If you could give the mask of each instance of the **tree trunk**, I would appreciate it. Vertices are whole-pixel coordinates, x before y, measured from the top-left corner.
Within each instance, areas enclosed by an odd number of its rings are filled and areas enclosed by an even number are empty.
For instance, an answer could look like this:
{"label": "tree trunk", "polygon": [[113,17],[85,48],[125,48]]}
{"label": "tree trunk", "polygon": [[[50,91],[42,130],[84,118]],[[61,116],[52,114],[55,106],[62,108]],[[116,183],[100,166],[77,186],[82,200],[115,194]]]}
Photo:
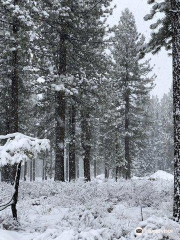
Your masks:
{"label": "tree trunk", "polygon": [[[65,136],[65,112],[66,104],[65,97],[65,93],[64,89],[60,90],[61,91],[56,92],[56,114],[56,143],[55,152],[56,150],[55,159],[55,181],[65,181],[64,166],[64,156]],[[67,75],[66,74],[66,35],[62,33],[61,32],[60,41],[60,47],[59,58],[60,56],[59,63],[59,77]]]}
{"label": "tree trunk", "polygon": [[70,136],[69,153],[69,181],[72,181],[76,179],[76,167],[75,150],[76,150],[75,147],[75,135],[76,119],[76,109],[74,104],[73,102],[71,107],[70,114]]}
{"label": "tree trunk", "polygon": [[95,156],[94,163],[94,178],[96,178],[97,174],[97,159],[96,161],[97,158]]}
{"label": "tree trunk", "polygon": [[43,160],[42,173],[42,179],[44,182],[45,178],[45,161],[43,156]]}
{"label": "tree trunk", "polygon": [[79,170],[79,164],[80,166],[79,161],[79,159],[77,157],[76,162],[76,176],[78,179],[80,175]]}
{"label": "tree trunk", "polygon": [[105,166],[105,179],[108,179],[109,177],[109,169],[106,163]]}
{"label": "tree trunk", "polygon": [[[115,179],[117,183],[119,171],[119,166],[118,151],[118,145],[119,147],[118,142],[118,134],[116,131],[116,138],[115,136],[116,142],[115,148],[116,154],[116,162],[115,175]],[[117,130],[118,132],[118,129]]]}
{"label": "tree trunk", "polygon": [[17,220],[17,211],[16,207],[18,199],[19,182],[20,180],[21,166],[21,162],[18,164],[17,165],[16,175],[15,179],[14,188],[14,192],[12,200],[13,202],[11,206],[12,213],[13,215],[13,219]]}
{"label": "tree trunk", "polygon": [[33,174],[32,178],[33,176],[33,181],[35,181],[36,175],[36,162],[34,158],[32,161],[32,176]]}
{"label": "tree trunk", "polygon": [[63,91],[61,91],[56,93],[56,100],[58,104],[56,111],[56,146],[55,165],[55,181],[64,181],[64,154],[65,136],[65,92]]}
{"label": "tree trunk", "polygon": [[53,149],[51,149],[50,163],[50,179],[52,179],[53,175]]}
{"label": "tree trunk", "polygon": [[119,168],[120,167],[116,166],[115,177],[116,183],[118,180]]}
{"label": "tree trunk", "polygon": [[46,163],[45,156],[43,156],[43,172],[42,179],[43,181],[46,180]]}
{"label": "tree trunk", "polygon": [[[19,89],[19,81],[18,64],[18,45],[16,41],[15,41],[14,45],[14,49],[12,52],[12,64],[13,68],[12,73],[12,86],[11,84],[12,98],[12,133],[17,132],[18,132],[18,111],[19,105],[18,101]],[[15,18],[13,20],[13,34],[15,38],[16,40],[18,36],[18,31],[19,25],[18,20],[19,19]],[[14,5],[17,5],[19,0],[14,0]]]}
{"label": "tree trunk", "polygon": [[[17,18],[15,17],[14,16],[12,30],[13,31],[13,35],[15,39],[14,45],[14,49],[12,52],[12,75],[11,94],[12,102],[11,121],[11,133],[19,132],[18,131],[18,121],[19,123],[18,117],[19,101],[18,103],[19,93],[19,79],[18,64],[19,66],[18,57],[18,44],[16,40],[18,36],[19,26],[19,22]],[[10,167],[10,175],[11,181],[13,184],[16,174],[16,170],[17,166],[15,163],[14,165]],[[18,5],[19,1],[20,0],[14,0],[14,5]]]}
{"label": "tree trunk", "polygon": [[107,138],[106,140],[103,136],[102,142],[103,140],[103,151],[102,155],[103,153],[104,163],[104,169],[105,179],[108,179],[109,177],[109,169],[108,158],[107,147],[106,149],[107,143]]}
{"label": "tree trunk", "polygon": [[24,181],[28,180],[27,179],[27,162],[25,162],[24,165]]}
{"label": "tree trunk", "polygon": [[33,181],[33,175],[32,166],[33,164],[31,159],[30,162],[30,181]]}
{"label": "tree trunk", "polygon": [[130,151],[130,147],[129,130],[129,93],[126,93],[125,100],[125,153],[126,169],[126,179],[130,179],[131,177],[131,166]]}
{"label": "tree trunk", "polygon": [[180,221],[180,2],[176,0],[171,0],[172,13],[172,18],[173,40],[173,92],[174,104],[173,102],[174,110],[174,199],[173,214],[174,218],[176,221]]}
{"label": "tree trunk", "polygon": [[5,165],[7,166],[3,166],[1,169],[1,180],[2,182],[11,183],[12,182],[11,173],[10,175],[12,167],[11,165]]}
{"label": "tree trunk", "polygon": [[[65,180],[68,181],[69,181],[69,144],[66,144],[65,151],[65,157],[66,155],[65,160],[66,165],[65,163],[66,166],[65,167],[65,172],[66,172],[65,176]],[[67,126],[66,131],[69,131],[69,128],[68,130],[69,126],[65,125]]]}
{"label": "tree trunk", "polygon": [[81,139],[82,147],[84,151],[84,177],[85,181],[91,181],[90,172],[90,167],[91,149],[91,135],[89,123],[89,113],[86,109],[86,111],[81,110],[81,126],[82,130]]}
{"label": "tree trunk", "polygon": [[[3,182],[10,183],[12,182],[11,173],[10,175],[12,166],[8,165],[6,165],[2,167],[1,170],[1,181]],[[9,110],[9,106],[7,104],[6,109],[6,134],[10,134],[11,133],[10,124],[10,120],[11,120],[10,118],[11,114]],[[4,143],[5,145],[5,142]]]}

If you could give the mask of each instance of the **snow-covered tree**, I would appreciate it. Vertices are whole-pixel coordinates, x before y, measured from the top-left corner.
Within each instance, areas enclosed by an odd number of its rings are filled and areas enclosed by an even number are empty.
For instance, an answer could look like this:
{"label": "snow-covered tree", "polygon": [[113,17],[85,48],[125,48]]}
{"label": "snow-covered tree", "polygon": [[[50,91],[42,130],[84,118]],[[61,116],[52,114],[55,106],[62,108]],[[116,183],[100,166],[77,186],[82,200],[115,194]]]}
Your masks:
{"label": "snow-covered tree", "polygon": [[146,137],[143,142],[143,147],[139,152],[136,160],[134,166],[134,174],[137,176],[145,176],[150,175],[156,171],[161,170],[172,173],[173,169],[172,158],[173,160],[173,115],[172,104],[173,106],[172,99],[172,90],[168,94],[164,94],[163,98],[159,101],[158,97],[153,97],[149,99],[148,107],[146,105],[147,118],[144,123],[144,128],[146,131]]}
{"label": "snow-covered tree", "polygon": [[145,17],[145,20],[153,19],[157,12],[161,12],[165,14],[163,18],[158,20],[157,22],[150,27],[153,29],[157,29],[157,32],[152,34],[152,39],[150,43],[150,50],[155,53],[159,51],[163,45],[168,51],[172,46],[173,64],[173,102],[174,102],[173,106],[174,112],[173,110],[174,116],[174,141],[175,139],[174,148],[174,175],[175,179],[174,196],[174,217],[178,222],[180,219],[180,186],[179,177],[180,173],[179,164],[180,159],[179,154],[179,133],[180,131],[178,121],[179,123],[179,103],[180,99],[179,95],[180,91],[179,84],[179,64],[180,66],[179,57],[180,48],[179,29],[180,28],[179,21],[180,15],[179,13],[180,9],[180,5],[179,1],[173,0],[166,0],[161,2],[153,0],[149,0],[148,3],[153,4],[153,7],[151,13]]}
{"label": "snow-covered tree", "polygon": [[174,143],[173,124],[173,96],[172,87],[168,93],[169,94],[164,94],[163,98],[161,99],[160,106],[160,114],[162,126],[162,132],[161,136],[162,142],[162,155],[163,161],[161,164],[164,171],[172,173],[173,171],[173,154],[174,156],[173,147]]}
{"label": "snow-covered tree", "polygon": [[49,140],[45,139],[39,140],[41,139],[34,138],[18,133],[13,133],[15,134],[10,134],[3,136],[2,134],[0,137],[0,142],[5,141],[5,145],[4,143],[0,148],[0,167],[7,165],[17,165],[16,175],[15,180],[14,187],[14,191],[13,195],[11,199],[8,203],[1,205],[0,206],[0,210],[2,210],[8,207],[9,206],[11,206],[13,217],[16,221],[17,219],[17,211],[16,207],[18,199],[18,192],[21,169],[22,162],[23,163],[24,163],[28,161],[33,157],[37,157],[37,153],[38,154],[43,151],[49,150],[50,146],[49,144]]}
{"label": "snow-covered tree", "polygon": [[[90,89],[93,93],[93,88],[96,83],[98,77],[105,69],[103,60],[104,58],[102,49],[103,43],[103,38],[105,35],[105,21],[107,17],[111,12],[110,6],[111,0],[106,1],[102,1],[98,3],[94,1],[68,1],[64,0],[51,2],[38,1],[35,11],[37,11],[37,35],[34,40],[36,47],[34,54],[34,59],[37,59],[38,65],[43,66],[44,71],[40,71],[43,75],[48,86],[53,86],[52,89],[55,93],[55,111],[56,127],[55,131],[56,137],[56,154],[55,179],[64,181],[64,152],[66,133],[66,116],[68,116],[69,109],[75,109],[74,105],[77,103],[83,106],[85,113],[90,106],[84,106],[82,99],[88,95]],[[73,140],[73,135],[69,144],[70,164],[73,169],[75,164]],[[89,165],[90,158],[88,157],[83,159],[87,169],[88,175],[90,171]],[[86,121],[85,125],[87,126],[88,118],[88,114],[82,113],[83,121]],[[89,156],[89,146],[83,145],[85,148],[85,155]],[[89,135],[87,128],[84,127],[85,135]],[[74,123],[71,124],[70,129],[74,128]],[[41,19],[38,15],[41,11]],[[74,130],[70,132],[74,134]],[[85,176],[88,180],[89,176]]]}
{"label": "snow-covered tree", "polygon": [[[171,6],[171,1],[169,0],[160,0],[162,1],[156,0],[148,0],[148,4],[151,4],[152,6],[150,13],[143,18],[147,21],[156,19],[155,22],[150,25],[150,29],[152,29],[151,38],[148,44],[148,51],[150,51],[154,54],[161,50],[162,46],[163,47],[167,50],[171,49],[172,45],[172,35],[171,16],[171,10],[170,12]],[[160,15],[158,14],[161,13]]]}
{"label": "snow-covered tree", "polygon": [[[30,32],[32,29],[33,23],[30,15],[31,5],[30,1],[24,2],[17,0],[13,0],[7,1],[1,0],[0,2],[1,14],[1,33],[0,37],[1,45],[3,48],[0,55],[1,63],[2,75],[3,88],[6,89],[6,95],[1,100],[7,100],[7,106],[4,107],[4,112],[6,115],[5,121],[6,125],[6,133],[11,133],[15,132],[20,131],[19,124],[20,120],[23,118],[23,114],[22,110],[24,101],[21,102],[23,94],[23,90],[24,80],[26,72],[25,72],[24,68],[28,66],[30,57],[30,49],[28,45],[29,44]],[[11,167],[11,174],[13,180],[15,173],[15,167]],[[20,115],[20,108],[22,113]]]}
{"label": "snow-covered tree", "polygon": [[114,43],[112,48],[112,52],[114,61],[114,68],[113,73],[114,83],[116,86],[116,93],[117,101],[119,101],[119,109],[121,109],[121,116],[119,120],[119,129],[121,137],[123,140],[123,146],[120,147],[124,149],[124,156],[126,167],[126,178],[131,178],[131,173],[132,163],[136,156],[138,151],[141,147],[143,139],[145,136],[145,132],[143,128],[143,124],[145,113],[144,105],[148,102],[149,92],[153,86],[153,78],[149,78],[148,75],[151,70],[151,68],[148,61],[144,61],[140,60],[141,56],[141,51],[144,47],[145,41],[143,36],[137,32],[135,20],[131,12],[127,8],[122,14],[118,25],[114,29],[114,33],[115,35],[112,39]]}

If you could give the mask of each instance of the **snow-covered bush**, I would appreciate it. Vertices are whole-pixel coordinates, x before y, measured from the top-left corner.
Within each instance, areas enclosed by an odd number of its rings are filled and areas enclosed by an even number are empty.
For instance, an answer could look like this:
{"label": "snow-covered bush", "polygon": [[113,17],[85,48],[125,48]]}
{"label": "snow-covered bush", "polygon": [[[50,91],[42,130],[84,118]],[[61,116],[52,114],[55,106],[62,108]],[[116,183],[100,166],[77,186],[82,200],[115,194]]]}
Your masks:
{"label": "snow-covered bush", "polygon": [[[31,236],[27,239],[40,240],[49,240],[51,239],[60,240],[115,240],[119,239],[126,240],[136,239],[134,230],[138,227],[151,227],[150,222],[155,221],[155,229],[163,228],[163,220],[166,225],[168,223],[173,226],[172,220],[166,220],[168,216],[172,216],[173,194],[173,181],[160,180],[152,181],[147,179],[127,180],[121,179],[117,182],[111,180],[104,182],[97,181],[85,183],[81,181],[66,183],[49,181],[39,182],[21,182],[19,190],[19,200],[18,204],[19,212],[19,220],[21,224],[21,229],[26,233],[21,232],[21,240],[26,235]],[[2,220],[0,224],[3,229],[3,221],[7,222],[7,218],[10,213],[9,209],[5,210],[2,215]],[[4,183],[0,183],[0,196],[2,191],[9,192],[11,187]],[[143,221],[142,223],[141,206],[143,207]],[[157,216],[161,221],[161,225],[158,224]],[[158,236],[154,239],[164,239]],[[151,236],[146,236],[147,238],[151,239]]]}
{"label": "snow-covered bush", "polygon": [[24,135],[20,133],[12,133],[14,134],[9,134],[5,136],[0,136],[0,140],[5,141],[5,144],[2,146],[0,146],[0,167],[7,165],[12,165],[17,164],[17,168],[15,177],[14,182],[14,190],[12,196],[8,202],[1,204],[0,205],[0,211],[2,211],[8,207],[11,206],[13,218],[15,220],[17,220],[17,211],[16,207],[18,199],[19,183],[20,179],[21,167],[22,162],[26,162],[32,158],[37,156],[37,154],[50,148],[49,140],[45,139],[39,140],[41,139],[34,138]]}
{"label": "snow-covered bush", "polygon": [[[136,180],[129,180],[127,181],[122,179],[117,182],[111,181],[100,183],[95,182],[91,182],[84,184],[83,182],[69,183],[62,183],[50,181],[40,182],[21,182],[19,193],[19,198],[23,200],[37,199],[43,197],[47,198],[52,197],[57,198],[56,203],[60,205],[65,207],[70,204],[75,205],[80,205],[87,204],[91,205],[91,203],[97,201],[101,201],[109,202],[115,204],[124,202],[130,206],[138,206],[149,207],[149,206],[157,208],[163,202],[170,202],[172,198],[173,192],[173,182],[168,181],[164,181]],[[5,183],[0,183],[0,192],[10,192],[11,186]]]}
{"label": "snow-covered bush", "polygon": [[8,164],[12,165],[23,161],[27,161],[31,159],[31,158],[35,156],[42,151],[48,150],[50,146],[49,144],[49,140],[45,139],[39,139],[30,137],[20,133],[15,133],[13,134],[9,134],[4,136],[0,136],[0,140],[2,143],[2,140],[7,140],[5,144],[2,146],[0,146],[0,167],[1,167]]}

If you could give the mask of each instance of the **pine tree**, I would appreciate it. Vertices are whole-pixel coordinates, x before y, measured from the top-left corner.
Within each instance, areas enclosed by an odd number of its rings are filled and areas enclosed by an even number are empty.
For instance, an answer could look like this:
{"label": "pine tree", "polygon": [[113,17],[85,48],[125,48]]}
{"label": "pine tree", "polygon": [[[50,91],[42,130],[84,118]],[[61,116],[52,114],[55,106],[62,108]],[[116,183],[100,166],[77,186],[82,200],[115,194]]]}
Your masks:
{"label": "pine tree", "polygon": [[76,144],[75,140],[76,124],[76,104],[73,102],[72,101],[70,108],[70,115],[69,113],[70,122],[69,127],[70,125],[70,136],[69,153],[69,181],[77,179],[76,178]]}
{"label": "pine tree", "polygon": [[[28,65],[29,55],[27,45],[27,40],[29,36],[29,32],[32,26],[31,19],[29,12],[26,7],[30,5],[27,3],[23,3],[18,0],[14,0],[8,1],[1,0],[0,2],[2,23],[3,23],[3,31],[2,29],[0,40],[3,41],[3,47],[4,49],[1,53],[1,65],[3,69],[3,78],[7,80],[4,85],[6,89],[9,89],[7,98],[9,102],[5,110],[6,116],[6,130],[10,133],[17,132],[20,130],[19,125],[20,116],[19,118],[20,107],[20,89],[23,85],[22,81],[24,72],[23,68]],[[8,181],[14,181],[15,174],[16,170],[16,166],[8,168],[9,174],[9,179],[5,178]],[[4,179],[4,175],[2,171],[2,176]],[[5,59],[5,61],[2,60]]]}
{"label": "pine tree", "polygon": [[[78,94],[79,87],[81,86],[83,90],[83,95],[87,94],[86,85],[82,86],[80,82],[79,74],[85,74],[87,81],[89,81],[88,88],[94,85],[94,80],[98,74],[102,73],[105,68],[103,68],[103,57],[102,52],[103,38],[105,34],[105,27],[103,19],[106,19],[108,14],[111,12],[110,6],[111,0],[107,1],[103,1],[98,3],[94,1],[65,1],[46,2],[42,1],[35,7],[42,10],[40,16],[36,16],[37,20],[37,34],[41,37],[35,40],[38,51],[35,53],[37,60],[41,59],[44,70],[43,75],[47,76],[45,81],[52,85],[55,91],[56,99],[56,150],[56,158],[55,179],[58,180],[64,181],[64,152],[66,131],[65,127],[67,120],[65,117],[68,110],[72,106],[68,105],[68,102],[73,103],[72,99],[75,99],[75,103],[80,98],[82,94]],[[74,157],[74,153],[71,154],[72,144],[70,143],[70,155]],[[85,165],[90,167],[90,164]],[[101,69],[100,66],[102,62]]]}
{"label": "pine tree", "polygon": [[160,102],[157,96],[153,96],[153,97],[149,99],[146,109],[146,115],[143,127],[146,132],[146,136],[143,142],[143,143],[142,147],[138,153],[136,162],[135,163],[134,168],[134,172],[136,176],[148,176],[152,174],[158,170],[163,166],[162,145],[163,147],[162,134],[162,126],[160,106]]}
{"label": "pine tree", "polygon": [[180,50],[180,37],[179,33],[180,29],[180,5],[179,1],[175,0],[171,0],[171,9],[172,13],[171,17],[172,23],[173,38],[172,40],[173,68],[173,97],[174,103],[173,105],[174,109],[173,114],[174,112],[174,207],[173,214],[174,218],[176,221],[180,221],[180,166],[180,133],[180,128],[179,124],[180,116],[180,69],[180,60],[179,56]]}
{"label": "pine tree", "polygon": [[118,26],[116,26],[114,31],[115,35],[113,39],[114,42],[112,50],[114,61],[114,72],[113,77],[116,81],[116,85],[119,92],[120,105],[119,106],[121,110],[120,131],[121,136],[123,140],[123,143],[126,173],[126,178],[130,178],[132,169],[132,162],[137,154],[138,150],[141,146],[145,133],[143,129],[143,117],[145,114],[145,110],[143,106],[147,103],[148,99],[148,95],[153,86],[153,78],[148,78],[147,75],[151,70],[149,65],[149,61],[140,61],[141,50],[144,46],[144,37],[138,34],[136,27],[134,18],[132,14],[127,8],[122,14]]}
{"label": "pine tree", "polygon": [[161,164],[162,167],[163,165],[163,170],[168,172],[173,173],[173,146],[174,142],[173,129],[173,98],[172,87],[169,92],[166,95],[165,93],[162,99],[161,98],[160,112],[162,127],[162,131],[161,138],[163,143],[162,146],[162,156],[163,160]]}
{"label": "pine tree", "polygon": [[154,54],[161,50],[162,46],[163,47],[167,50],[171,49],[172,45],[172,36],[171,17],[171,13],[170,8],[171,10],[171,4],[170,0],[156,1],[158,0],[148,0],[148,4],[149,4],[153,5],[151,9],[151,12],[144,17],[145,21],[151,20],[155,19],[158,14],[162,13],[161,17],[160,19],[158,15],[158,18],[154,23],[150,25],[150,29],[152,29],[151,38],[148,44],[148,51],[150,51]]}
{"label": "pine tree", "polygon": [[[163,2],[164,6],[164,10],[166,11],[166,18],[164,19],[164,23],[160,29],[157,34],[159,41],[154,41],[153,45],[154,53],[161,49],[162,46],[165,46],[168,50],[172,45],[173,65],[173,98],[174,130],[174,176],[175,180],[174,189],[174,209],[173,214],[176,221],[180,221],[180,188],[179,177],[180,173],[179,166],[179,158],[180,160],[179,153],[179,123],[178,125],[179,119],[179,100],[180,102],[179,95],[180,90],[179,87],[179,64],[180,66],[179,57],[180,48],[179,29],[180,28],[179,23],[180,13],[179,15],[180,5],[179,1],[174,0],[168,1]],[[152,19],[155,13],[155,9],[149,16],[146,16],[145,20]],[[154,3],[154,0],[150,0],[149,3]]]}

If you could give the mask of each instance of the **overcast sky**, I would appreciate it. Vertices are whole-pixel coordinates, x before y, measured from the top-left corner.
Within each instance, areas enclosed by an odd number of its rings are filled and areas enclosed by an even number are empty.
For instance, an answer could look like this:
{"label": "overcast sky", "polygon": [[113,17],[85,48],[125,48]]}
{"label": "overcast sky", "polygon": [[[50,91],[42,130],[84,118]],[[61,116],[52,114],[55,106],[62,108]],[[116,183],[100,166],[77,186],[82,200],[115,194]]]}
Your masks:
{"label": "overcast sky", "polygon": [[[142,19],[148,12],[149,14],[150,7],[147,3],[147,0],[115,0],[113,1],[117,6],[117,7],[114,11],[113,16],[111,16],[109,20],[109,24],[112,25],[117,24],[121,15],[121,13],[125,8],[129,8],[133,13],[135,17],[137,26],[139,32],[144,34],[146,37],[147,41],[150,37],[151,30],[149,29],[150,21],[146,22]],[[166,51],[162,50],[161,52],[154,56],[151,53],[149,56],[151,59],[151,65],[154,66],[153,72],[157,75],[156,83],[156,87],[155,88],[152,92],[153,95],[157,95],[160,99],[163,95],[163,94],[168,92],[170,87],[171,87],[172,81],[172,62],[171,57],[168,56]]]}

